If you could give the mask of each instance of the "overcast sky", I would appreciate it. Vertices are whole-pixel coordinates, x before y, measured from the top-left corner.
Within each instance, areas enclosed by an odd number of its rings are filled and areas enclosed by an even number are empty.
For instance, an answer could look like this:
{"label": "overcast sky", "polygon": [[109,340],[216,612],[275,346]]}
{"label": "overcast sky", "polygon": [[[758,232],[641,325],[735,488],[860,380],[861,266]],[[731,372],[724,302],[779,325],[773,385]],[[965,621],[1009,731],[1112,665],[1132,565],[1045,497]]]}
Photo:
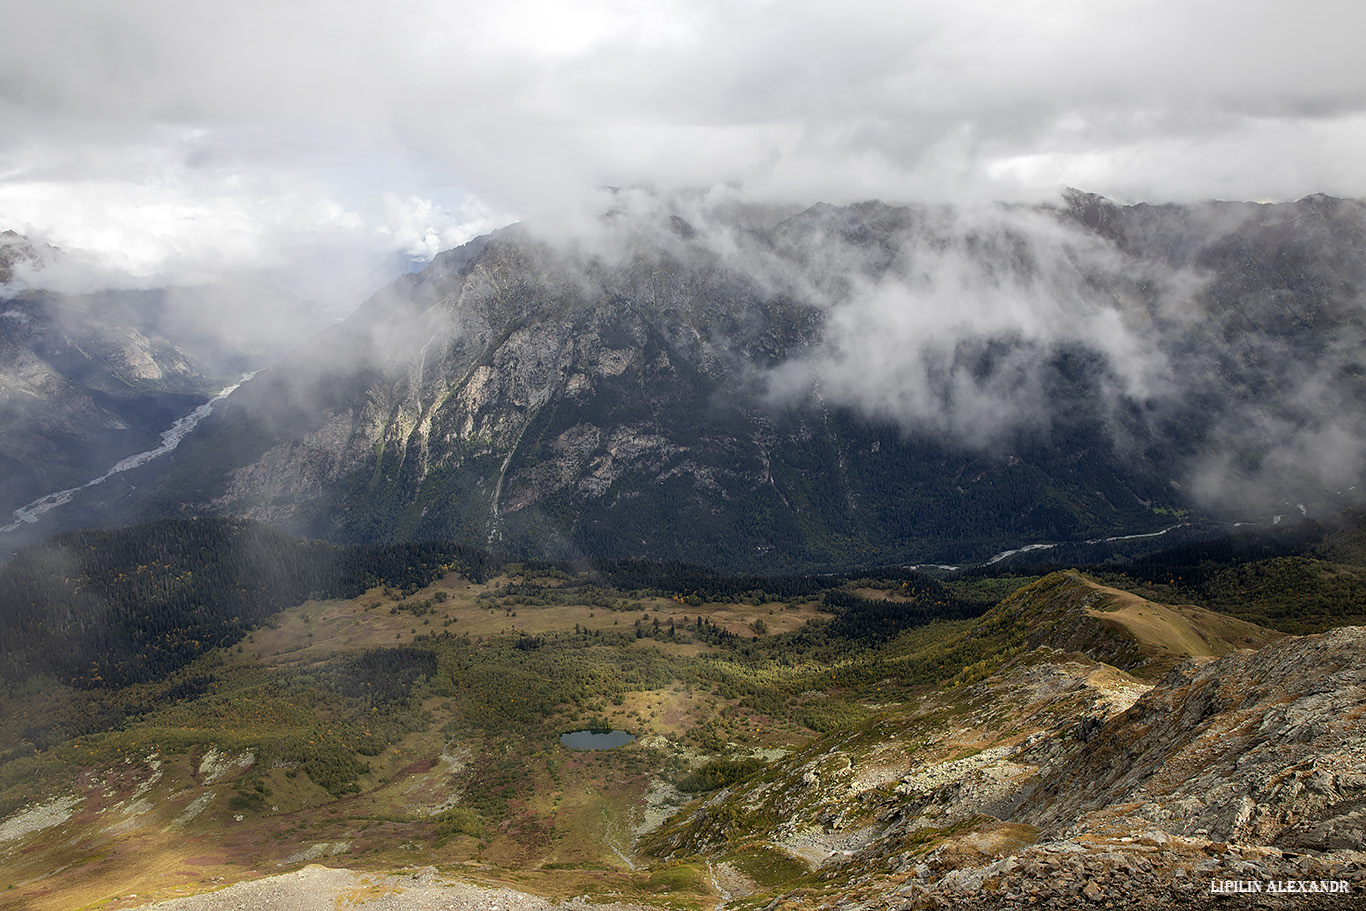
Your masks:
{"label": "overcast sky", "polygon": [[238,0],[0,0],[0,224],[68,247],[95,251],[129,273],[186,281],[240,268],[303,269],[295,277],[319,294],[345,294],[318,277],[358,282],[381,254],[396,250],[425,256],[503,223],[565,208],[603,184],[698,188],[779,202],[918,201],[1044,198],[1069,185],[1128,201],[1181,201],[1201,198],[1290,199],[1314,192],[1366,197],[1366,69],[1360,61],[1366,6],[1346,1],[958,0],[954,2],[760,2],[756,0],[409,2]]}

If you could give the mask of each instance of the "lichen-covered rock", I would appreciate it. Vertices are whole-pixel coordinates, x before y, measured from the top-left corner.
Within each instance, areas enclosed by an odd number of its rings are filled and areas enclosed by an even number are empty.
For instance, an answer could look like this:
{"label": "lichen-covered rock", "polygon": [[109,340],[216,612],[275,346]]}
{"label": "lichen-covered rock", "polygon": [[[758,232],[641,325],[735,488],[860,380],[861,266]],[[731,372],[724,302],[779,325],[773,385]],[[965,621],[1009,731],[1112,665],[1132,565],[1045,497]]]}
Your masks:
{"label": "lichen-covered rock", "polygon": [[[1042,648],[955,697],[951,712],[940,695],[928,697],[910,713],[825,739],[775,765],[761,783],[747,782],[708,803],[707,813],[722,818],[739,805],[726,844],[763,844],[785,850],[849,889],[832,907],[855,908],[1206,908],[1226,905],[1226,894],[1211,891],[1211,882],[1330,882],[1335,892],[1237,894],[1241,906],[1272,908],[1347,908],[1366,901],[1366,724],[1366,629],[1344,628],[1319,635],[1281,639],[1261,649],[1183,663],[1152,687],[1105,666]],[[842,785],[865,766],[885,768],[899,747],[905,770],[890,786],[860,791]],[[682,824],[658,850],[675,856],[722,847],[695,824]],[[1076,736],[1080,718],[1099,719],[1087,738]],[[806,907],[795,892],[784,906]]]}

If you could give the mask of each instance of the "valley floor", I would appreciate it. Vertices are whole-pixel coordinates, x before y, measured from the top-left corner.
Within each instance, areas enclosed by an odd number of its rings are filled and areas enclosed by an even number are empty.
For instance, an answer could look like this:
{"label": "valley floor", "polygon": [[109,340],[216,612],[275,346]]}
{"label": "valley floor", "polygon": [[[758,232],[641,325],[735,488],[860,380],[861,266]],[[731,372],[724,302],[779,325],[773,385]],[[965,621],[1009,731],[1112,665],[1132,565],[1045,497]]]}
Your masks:
{"label": "valley floor", "polygon": [[[426,587],[376,587],[356,598],[309,602],[285,611],[229,648],[216,650],[166,679],[109,692],[48,687],[9,695],[6,739],[85,716],[123,720],[4,763],[3,795],[12,802],[0,827],[0,909],[154,908],[158,911],[479,909],[485,911],[692,909],[895,911],[918,908],[1346,908],[1366,906],[1366,632],[1350,626],[1296,638],[1192,606],[1160,604],[1069,571],[1028,583],[978,619],[929,623],[879,639],[832,639],[821,601],[611,595],[554,572],[511,569],[480,583],[451,572]],[[917,604],[903,583],[862,579],[847,588],[851,613]],[[559,733],[578,728],[630,730],[637,738],[619,750],[577,751],[558,745]]]}

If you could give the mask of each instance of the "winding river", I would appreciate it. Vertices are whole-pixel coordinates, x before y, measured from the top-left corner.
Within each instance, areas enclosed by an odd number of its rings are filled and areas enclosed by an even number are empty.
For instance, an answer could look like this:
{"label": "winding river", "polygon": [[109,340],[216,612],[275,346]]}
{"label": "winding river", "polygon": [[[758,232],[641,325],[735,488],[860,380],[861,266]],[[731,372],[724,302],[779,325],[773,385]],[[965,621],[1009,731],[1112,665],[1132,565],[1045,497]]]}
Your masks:
{"label": "winding river", "polygon": [[0,533],[12,532],[26,525],[37,523],[48,512],[71,501],[80,491],[102,484],[113,476],[139,467],[175,449],[186,436],[222,401],[255,375],[255,371],[245,374],[235,383],[224,388],[215,396],[186,415],[175,421],[171,427],[161,433],[161,443],[155,448],[129,456],[119,461],[102,475],[82,485],[50,493],[14,511],[14,521],[0,528]]}

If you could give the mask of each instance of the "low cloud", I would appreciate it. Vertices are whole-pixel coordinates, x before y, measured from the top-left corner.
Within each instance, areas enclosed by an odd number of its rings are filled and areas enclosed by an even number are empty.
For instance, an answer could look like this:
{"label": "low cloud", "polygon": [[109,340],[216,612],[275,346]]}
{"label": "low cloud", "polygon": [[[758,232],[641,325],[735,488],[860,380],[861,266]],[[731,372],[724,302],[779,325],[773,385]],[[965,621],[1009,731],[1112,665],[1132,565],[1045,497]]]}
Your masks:
{"label": "low cloud", "polygon": [[[1113,407],[1121,400],[1142,402],[1171,394],[1170,371],[1160,340],[1144,328],[1150,323],[1149,304],[1137,290],[1149,271],[1125,261],[1098,238],[1062,226],[1053,214],[998,208],[971,211],[936,209],[901,233],[901,245],[884,272],[872,277],[862,270],[848,274],[848,294],[828,307],[823,341],[814,352],[783,365],[770,377],[775,396],[789,398],[812,386],[825,399],[916,430],[938,432],[979,447],[1021,428],[1046,428],[1052,418],[1047,375],[1057,355],[1079,348],[1105,359],[1104,387],[1096,391]],[[827,239],[822,270],[829,270],[832,262]]]}
{"label": "low cloud", "polygon": [[575,204],[600,186],[729,187],[758,203],[847,202],[870,198],[927,202],[1046,199],[1068,184],[1122,199],[1295,198],[1311,192],[1366,196],[1359,154],[1366,136],[1366,83],[1356,62],[1366,9],[1334,2],[1278,3],[1162,2],[1131,6],[1077,2],[1026,3],[986,0],[951,5],[864,0],[832,10],[819,2],[585,2],[568,8],[539,0],[480,6],[418,2],[383,8],[360,1],[290,7],[254,0],[189,9],[161,0],[131,0],[114,8],[92,0],[57,0],[10,9],[0,43],[0,223],[104,254],[119,268],[139,274],[272,267],[323,244],[346,249],[352,262],[390,240],[400,250],[425,252],[513,219],[536,220]]}
{"label": "low cloud", "polygon": [[754,380],[775,406],[802,406],[815,399],[970,449],[1007,452],[1022,435],[1047,438],[1062,424],[1087,427],[1101,443],[1161,470],[1203,505],[1243,516],[1283,510],[1286,502],[1307,502],[1321,510],[1352,500],[1366,477],[1359,455],[1366,445],[1366,298],[1366,267],[1352,259],[1352,237],[1366,236],[1366,211],[1360,204],[1315,198],[1278,206],[1226,204],[1125,209],[1075,192],[1051,205],[892,207],[872,202],[845,208],[817,206],[784,222],[778,209],[767,220],[739,217],[736,197],[718,193],[664,197],[638,190],[605,194],[602,210],[613,214],[537,234],[575,257],[621,267],[660,256],[724,266],[739,292],[799,302],[817,313],[819,330],[777,366],[761,368]]}
{"label": "low cloud", "polygon": [[10,229],[59,247],[65,254],[21,275],[23,285],[79,294],[112,287],[125,289],[199,285],[225,281],[260,281],[276,284],[336,312],[347,312],[412,262],[422,264],[435,254],[503,224],[508,217],[467,196],[442,202],[418,196],[380,195],[367,210],[353,209],[302,181],[294,188],[254,185],[224,175],[215,188],[175,181],[158,189],[127,182],[85,182],[76,193],[60,183],[0,184],[0,212]]}

